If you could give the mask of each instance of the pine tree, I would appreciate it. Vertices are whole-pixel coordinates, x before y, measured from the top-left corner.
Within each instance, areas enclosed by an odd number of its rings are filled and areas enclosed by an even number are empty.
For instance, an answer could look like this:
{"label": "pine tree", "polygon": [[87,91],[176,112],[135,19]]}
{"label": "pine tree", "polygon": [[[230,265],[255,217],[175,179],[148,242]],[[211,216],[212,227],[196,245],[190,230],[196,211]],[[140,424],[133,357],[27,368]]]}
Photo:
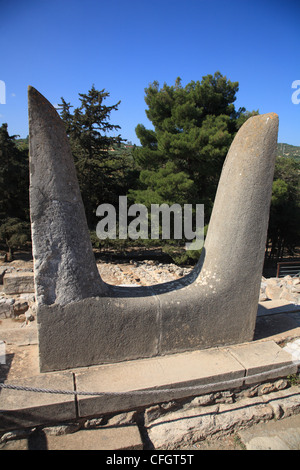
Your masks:
{"label": "pine tree", "polygon": [[[194,204],[199,203],[205,203],[207,219],[211,210],[217,185],[224,160],[234,136],[243,121],[254,113],[247,113],[244,107],[235,111],[234,103],[238,89],[238,82],[232,82],[218,72],[213,75],[208,75],[202,78],[201,82],[192,81],[183,88],[180,77],[176,79],[174,86],[169,86],[165,83],[163,87],[159,88],[159,84],[156,80],[145,89],[145,101],[148,106],[146,113],[148,119],[152,122],[154,129],[147,129],[140,123],[136,128],[136,133],[141,143],[142,147],[135,149],[134,157],[142,169],[140,176],[140,189],[135,194],[138,199],[142,199],[142,191],[149,191],[148,181],[153,182],[156,175],[172,161],[172,175],[180,174],[193,183],[188,189],[185,202]],[[175,186],[171,202],[177,202],[179,194]],[[160,192],[157,181],[156,191]],[[162,185],[169,184],[164,179]],[[151,171],[153,178],[148,177]],[[167,190],[162,188],[162,192]]]}
{"label": "pine tree", "polygon": [[278,259],[283,257],[285,249],[293,256],[295,248],[299,246],[300,238],[300,163],[290,157],[286,157],[278,156],[276,161],[271,203],[269,227],[268,230],[268,239],[271,249],[268,255],[272,258],[276,257]]}
{"label": "pine tree", "polygon": [[29,182],[28,159],[28,146],[25,141],[19,148],[16,143],[16,135],[10,136],[7,129],[7,125],[5,122],[0,128],[0,244],[7,249],[8,253],[7,258],[9,262],[13,257],[13,250],[24,246],[30,239],[29,206]]}
{"label": "pine tree", "polygon": [[120,126],[110,123],[110,113],[118,109],[120,102],[108,107],[103,103],[110,95],[106,90],[97,91],[93,85],[86,95],[79,93],[81,105],[71,113],[72,106],[61,97],[60,111],[61,117],[65,123],[67,133],[69,137],[87,217],[88,225],[94,229],[96,222],[95,214],[97,206],[102,202],[116,204],[119,194],[122,195],[126,189],[126,173],[132,170],[133,162],[123,154],[114,151],[124,141],[120,134],[111,137],[110,133],[120,130]]}
{"label": "pine tree", "polygon": [[17,217],[23,220],[29,220],[29,182],[28,159],[28,147],[25,145],[19,149],[16,144],[16,135],[10,136],[8,132],[8,127],[5,122],[0,128],[0,220],[9,217]]}

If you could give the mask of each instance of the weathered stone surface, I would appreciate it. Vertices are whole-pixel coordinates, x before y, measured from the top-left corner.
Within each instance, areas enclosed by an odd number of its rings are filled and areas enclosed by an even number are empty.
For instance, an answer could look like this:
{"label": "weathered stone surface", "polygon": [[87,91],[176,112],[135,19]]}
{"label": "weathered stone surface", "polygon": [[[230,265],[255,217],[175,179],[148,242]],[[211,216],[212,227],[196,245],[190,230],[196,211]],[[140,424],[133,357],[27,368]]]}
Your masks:
{"label": "weathered stone surface", "polygon": [[119,298],[110,297],[85,299],[65,306],[54,305],[50,306],[39,306],[38,312],[40,365],[42,372],[69,368],[73,366],[82,366],[94,364],[100,364],[153,356],[157,355],[157,346],[159,335],[158,306],[155,297],[148,297],[142,298]]}
{"label": "weathered stone surface", "polygon": [[79,423],[73,422],[75,423],[71,423],[65,424],[67,423],[55,425],[53,426],[43,427],[43,433],[47,435],[48,436],[59,436],[64,435],[71,434],[80,430],[81,425]]}
{"label": "weathered stone surface", "polygon": [[[211,396],[197,397],[180,409],[170,413],[158,413],[159,407],[152,407],[146,410],[146,417],[145,424],[148,430],[149,437],[156,448],[175,448],[187,441],[191,443],[215,435],[222,435],[234,432],[241,436],[243,442],[248,446],[249,441],[260,435],[267,437],[277,433],[281,435],[281,430],[285,427],[288,431],[287,435],[293,438],[293,429],[284,426],[286,419],[280,419],[287,416],[293,416],[295,422],[299,423],[299,388],[286,389],[283,393],[274,393],[261,397],[243,398],[234,403],[221,405],[211,404]],[[260,439],[250,445],[266,446],[268,442]],[[285,409],[288,404],[285,416],[283,411],[279,414],[280,402]],[[279,419],[281,423],[274,422],[273,418]],[[260,433],[264,426],[267,432]],[[289,448],[296,446],[290,442]],[[297,436],[297,444],[299,447],[299,436]],[[201,405],[200,398],[204,398]],[[263,383],[257,387],[263,387]],[[272,442],[272,446],[277,443]],[[262,422],[266,424],[257,424]]]}
{"label": "weathered stone surface", "polygon": [[[179,404],[170,400],[170,396],[173,400],[205,394],[192,403],[185,405],[185,409],[203,406],[213,400],[213,404],[220,403],[231,403],[233,399],[233,393],[229,390],[244,386],[246,380],[242,354],[240,361],[231,354],[232,345],[230,348],[217,348],[209,350],[191,352],[166,356],[99,366],[86,371],[75,371],[75,378],[78,390],[88,391],[119,392],[114,396],[78,396],[78,408],[80,417],[92,416],[94,414],[110,413],[133,409],[139,406],[148,406],[155,403],[161,404],[150,408],[144,419],[148,422],[155,420],[160,415],[177,409]],[[259,363],[261,372],[269,371],[272,366],[283,364],[283,358],[280,354],[281,348],[272,342],[266,342],[266,361],[263,366],[263,355]],[[297,369],[295,365],[290,366],[291,362],[291,356],[284,353],[288,373],[294,373]],[[277,390],[284,385],[277,380],[273,389]],[[257,386],[252,396],[263,392]],[[238,400],[239,394],[234,394],[234,400]],[[258,344],[258,357],[262,351]],[[277,372],[277,377],[281,377],[283,372]],[[270,354],[275,355],[271,364]],[[131,390],[135,390],[139,393],[127,393]],[[276,375],[276,371],[272,370],[270,374]]]}
{"label": "weathered stone surface", "polygon": [[[73,395],[64,395],[5,389],[1,389],[0,430],[18,429],[18,428],[35,426],[39,424],[54,423],[75,419],[76,417],[75,400]],[[54,376],[48,375],[44,375],[28,378],[22,378],[21,385],[46,389],[73,390],[73,378],[71,373],[67,372],[63,372]],[[20,385],[20,380],[10,382],[16,385]]]}
{"label": "weathered stone surface", "polygon": [[[18,429],[24,426],[43,426],[42,433],[49,449],[52,445],[50,438],[78,430],[78,424],[84,429],[104,427],[114,429],[118,426],[130,433],[135,426],[126,427],[136,421],[154,433],[150,437],[158,450],[162,446],[173,448],[187,441],[191,442],[220,433],[224,434],[248,427],[260,421],[267,421],[274,417],[278,419],[300,412],[300,399],[299,386],[281,389],[288,386],[286,380],[278,379],[268,383],[258,383],[247,388],[253,393],[245,396],[245,368],[230,352],[235,346],[211,349],[135,361],[131,361],[75,370],[71,373],[57,373],[39,374],[36,369],[26,369],[28,358],[14,370],[14,362],[10,364],[7,382],[52,389],[85,391],[110,392],[120,394],[112,396],[77,396],[76,413],[72,413],[72,395],[48,394],[2,390],[0,396],[1,408],[4,412],[0,417],[0,422],[4,429]],[[90,435],[79,432],[73,439],[54,440],[57,445],[72,446],[77,444],[80,448],[91,447],[84,437],[99,436],[99,446],[101,441],[101,434],[95,433]],[[249,344],[251,348],[256,345],[261,369],[263,357],[266,357],[265,368],[270,368],[270,354],[275,354],[280,359],[281,348],[272,342],[266,342],[270,346],[264,355],[260,348],[261,342]],[[196,389],[199,383],[211,388],[212,392]],[[230,377],[239,377],[232,389],[224,389],[224,387],[233,387]],[[142,416],[144,406],[149,406],[144,415],[144,423],[137,419]],[[118,434],[110,434],[115,446]],[[182,390],[181,387],[192,385],[192,390]],[[248,355],[244,353],[239,359],[243,362]],[[156,393],[152,395],[146,394],[150,389]],[[26,370],[36,375],[28,376]],[[206,395],[193,397],[197,393]],[[220,380],[226,382],[220,386]],[[137,390],[142,393],[135,396]],[[82,418],[87,418],[85,425]],[[246,346],[240,345],[241,350]],[[33,442],[30,435],[31,447]]]}
{"label": "weathered stone surface", "polygon": [[300,415],[296,415],[294,416],[280,420],[263,423],[242,430],[238,433],[240,438],[247,450],[300,450]]}
{"label": "weathered stone surface", "polygon": [[273,409],[266,403],[262,403],[261,397],[255,397],[250,400],[246,400],[231,404],[221,404],[218,411],[215,422],[216,427],[219,431],[228,432],[246,425],[252,425],[261,421],[266,421],[272,419],[273,415]]}
{"label": "weathered stone surface", "polygon": [[268,404],[262,403],[261,398],[252,398],[251,400],[247,399],[242,400],[237,403],[216,405],[195,409],[183,409],[176,412],[167,414],[150,423],[147,428],[149,437],[151,441],[156,449],[165,448],[173,448],[187,441],[194,442],[200,440],[216,433],[228,433],[245,426],[254,424],[264,420],[270,420],[273,416],[272,408]]}
{"label": "weathered stone surface", "polygon": [[300,304],[300,284],[299,278],[293,278],[289,275],[282,278],[274,278],[264,279],[261,284],[260,297],[260,301],[271,300],[275,301],[281,299],[292,303],[296,305]]}
{"label": "weathered stone surface", "polygon": [[136,412],[134,411],[130,411],[132,412],[123,413],[116,415],[112,417],[108,420],[107,426],[118,426],[122,425],[122,426],[126,425],[130,425],[135,423],[135,418]]}
{"label": "weathered stone surface", "polygon": [[29,111],[30,165],[30,207],[33,249],[35,268],[36,299],[38,303],[49,305],[54,303],[62,305],[88,297],[102,295],[105,291],[105,285],[102,281],[98,272],[93,253],[83,205],[73,159],[64,127],[60,118],[51,104],[33,87],[28,87]]}
{"label": "weathered stone surface", "polygon": [[[246,370],[245,383],[249,384],[257,382],[257,377],[251,377],[255,375],[268,372],[264,376],[265,380],[281,376],[276,369],[282,368],[282,376],[295,373],[297,372],[297,366],[292,362],[292,358],[290,354],[282,349],[273,341],[255,342],[243,345],[231,346],[230,351],[233,356],[240,362],[243,364]],[[273,375],[273,370],[275,370],[275,375]]]}
{"label": "weathered stone surface", "polygon": [[5,274],[3,280],[4,290],[5,294],[28,293],[34,293],[34,276],[32,272],[17,272],[15,273],[11,273]]}
{"label": "weathered stone surface", "polygon": [[299,306],[283,299],[278,299],[280,300],[273,300],[275,301],[270,300],[266,302],[264,302],[258,305],[258,310],[257,315],[258,317],[262,317],[272,315],[285,314],[289,313],[293,313],[297,314],[300,310]]}
{"label": "weathered stone surface", "polygon": [[33,345],[38,345],[38,338],[37,329],[35,323],[30,321],[26,322],[26,318],[24,314],[24,319],[16,324],[18,326],[9,328],[1,326],[0,333],[0,339],[4,341],[8,345],[16,345],[20,346]]}
{"label": "weathered stone surface", "polygon": [[31,214],[36,292],[38,312],[41,370],[51,370],[158,355],[248,341],[253,339],[263,263],[277,142],[278,118],[274,113],[252,117],[240,129],[229,150],[220,180],[204,248],[198,264],[191,274],[176,281],[142,289],[138,287],[114,287],[106,285],[99,276],[92,251],[74,166],[63,123],[50,103],[34,89],[29,86],[30,163],[31,181],[30,186]]}
{"label": "weathered stone surface", "polygon": [[2,297],[1,299],[0,297],[0,317],[3,316],[1,317],[7,318],[11,316],[13,312],[13,309],[14,299],[6,298]]}
{"label": "weathered stone surface", "polygon": [[[85,371],[75,371],[76,386],[78,390],[89,391],[118,392],[118,395],[106,396],[78,396],[78,411],[80,417],[92,416],[93,414],[114,413],[126,410],[135,409],[139,406],[148,406],[154,403],[161,403],[167,401],[171,395],[173,399],[196,395],[224,388],[224,380],[233,380],[236,386],[241,386],[244,378],[244,369],[238,361],[226,350],[213,349],[206,351],[196,351],[159,357],[123,362],[95,367]],[[137,390],[137,394],[132,392]]]}
{"label": "weathered stone surface", "polygon": [[282,292],[280,287],[278,286],[270,286],[270,285],[266,287],[266,291],[265,291],[267,298],[271,299],[272,300],[277,300],[279,299]]}
{"label": "weathered stone surface", "polygon": [[261,437],[253,437],[246,446],[246,449],[249,450],[290,450],[290,449],[287,443],[283,441],[281,437],[277,436],[263,436]]}
{"label": "weathered stone surface", "polygon": [[215,416],[218,411],[218,404],[210,407],[206,407],[205,410],[196,412],[194,409],[186,410],[182,410],[175,413],[170,413],[161,417],[149,425],[147,429],[149,437],[155,448],[158,449],[171,447],[175,447],[185,441],[196,440],[194,441],[200,440],[207,436],[214,434],[215,430]]}
{"label": "weathered stone surface", "polygon": [[274,113],[249,119],[240,130],[231,146],[225,162],[220,180],[204,248],[198,264],[191,276],[198,274],[193,283],[186,287],[164,292],[164,285],[155,289],[159,296],[162,313],[162,328],[161,351],[165,353],[176,350],[211,347],[221,344],[231,344],[252,340],[255,326],[269,214],[269,203],[271,195],[278,120]]}
{"label": "weathered stone surface", "polygon": [[269,403],[270,406],[275,410],[277,410],[277,407],[280,406],[282,413],[282,417],[288,417],[294,414],[300,414],[300,398],[299,387],[294,386],[287,389],[281,390],[277,392],[270,393],[270,394],[262,397],[263,400]]}

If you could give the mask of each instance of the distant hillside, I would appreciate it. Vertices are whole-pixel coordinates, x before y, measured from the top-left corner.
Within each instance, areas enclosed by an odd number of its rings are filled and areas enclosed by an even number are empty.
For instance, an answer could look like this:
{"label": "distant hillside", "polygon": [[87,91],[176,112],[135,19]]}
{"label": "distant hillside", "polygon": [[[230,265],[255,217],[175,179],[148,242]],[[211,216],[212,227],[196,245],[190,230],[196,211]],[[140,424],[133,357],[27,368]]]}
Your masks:
{"label": "distant hillside", "polygon": [[[295,146],[285,143],[278,143],[277,146],[277,156],[286,156],[294,158],[297,162],[300,162],[300,146]],[[19,147],[21,146],[28,145],[29,136],[25,137],[27,138],[16,139],[16,143]],[[122,143],[120,147],[121,151],[127,151],[132,150],[133,146],[131,142],[127,142],[126,144]],[[116,150],[118,149],[113,149]]]}
{"label": "distant hillside", "polygon": [[17,147],[21,148],[25,146],[28,146],[29,144],[29,136],[25,137],[27,138],[23,138],[15,139],[15,140]]}
{"label": "distant hillside", "polygon": [[280,156],[288,156],[293,158],[297,161],[300,162],[300,146],[294,146],[289,144],[283,143],[278,143],[277,146],[277,155]]}

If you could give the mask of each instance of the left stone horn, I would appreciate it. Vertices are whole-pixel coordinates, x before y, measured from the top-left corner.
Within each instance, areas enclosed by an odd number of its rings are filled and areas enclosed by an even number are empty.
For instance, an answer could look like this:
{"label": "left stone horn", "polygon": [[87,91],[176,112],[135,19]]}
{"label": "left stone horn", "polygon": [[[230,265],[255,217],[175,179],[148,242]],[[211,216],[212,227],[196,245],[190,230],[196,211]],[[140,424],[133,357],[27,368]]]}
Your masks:
{"label": "left stone horn", "polygon": [[89,297],[105,295],[108,287],[100,277],[93,252],[83,204],[76,173],[73,158],[63,122],[54,108],[35,88],[28,86],[29,114],[30,166],[30,206],[35,277],[36,297],[37,303],[49,305],[54,303],[63,305]]}

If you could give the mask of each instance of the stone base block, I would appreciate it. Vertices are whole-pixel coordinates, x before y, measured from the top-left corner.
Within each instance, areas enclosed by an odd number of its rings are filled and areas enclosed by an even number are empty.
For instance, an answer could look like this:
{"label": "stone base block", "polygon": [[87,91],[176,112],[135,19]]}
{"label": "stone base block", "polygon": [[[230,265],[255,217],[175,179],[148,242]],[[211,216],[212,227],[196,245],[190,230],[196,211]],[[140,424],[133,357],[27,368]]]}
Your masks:
{"label": "stone base block", "polygon": [[113,293],[113,297],[96,297],[86,299],[63,306],[57,305],[39,306],[37,313],[41,372],[45,372],[145,358],[246,342],[253,339],[256,314],[256,306],[249,315],[249,309],[243,309],[237,316],[237,310],[229,308],[225,305],[215,310],[210,298],[199,297],[197,286],[186,287],[186,296],[175,292],[160,293],[151,288],[124,288]]}

